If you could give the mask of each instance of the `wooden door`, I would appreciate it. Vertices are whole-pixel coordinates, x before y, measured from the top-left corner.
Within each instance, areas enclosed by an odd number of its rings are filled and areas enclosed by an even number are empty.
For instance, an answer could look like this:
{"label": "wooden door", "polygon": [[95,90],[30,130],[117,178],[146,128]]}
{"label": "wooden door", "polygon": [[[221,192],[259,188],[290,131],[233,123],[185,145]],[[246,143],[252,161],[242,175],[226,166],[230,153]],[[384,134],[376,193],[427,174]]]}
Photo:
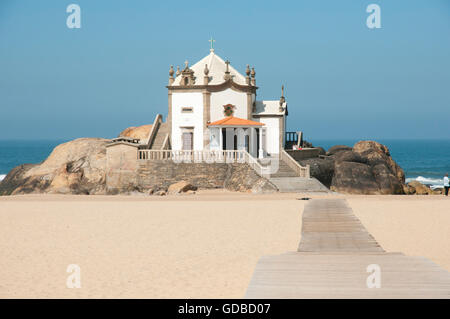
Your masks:
{"label": "wooden door", "polygon": [[182,135],[182,149],[185,150],[193,150],[193,133],[191,132],[184,132]]}

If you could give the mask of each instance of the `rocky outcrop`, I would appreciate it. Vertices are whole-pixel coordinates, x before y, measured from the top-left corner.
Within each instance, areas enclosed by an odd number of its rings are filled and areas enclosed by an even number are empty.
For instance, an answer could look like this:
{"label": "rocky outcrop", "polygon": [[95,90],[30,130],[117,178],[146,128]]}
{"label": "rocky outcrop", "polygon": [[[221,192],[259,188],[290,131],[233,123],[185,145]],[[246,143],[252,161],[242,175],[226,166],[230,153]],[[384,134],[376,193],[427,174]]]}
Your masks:
{"label": "rocky outcrop", "polygon": [[106,148],[107,139],[93,138],[81,138],[69,142],[58,145],[44,162],[35,165],[29,164],[19,166],[13,169],[0,184],[0,195],[9,195],[37,193],[80,194],[103,194],[105,190]]}
{"label": "rocky outcrop", "polygon": [[343,151],[352,150],[352,148],[348,146],[344,145],[336,145],[329,148],[326,154],[329,155],[333,155],[339,152]]}
{"label": "rocky outcrop", "polygon": [[339,193],[362,194],[379,194],[379,187],[372,173],[370,166],[361,163],[353,162],[335,162],[335,170],[330,189]]}
{"label": "rocky outcrop", "polygon": [[136,127],[131,127],[127,128],[120,133],[119,136],[141,139],[141,140],[145,140],[148,136],[150,132],[152,126],[153,125],[149,124],[148,125],[144,125]]}
{"label": "rocky outcrop", "polygon": [[303,166],[310,165],[310,172],[311,176],[317,179],[324,185],[329,188],[330,188],[332,181],[334,173],[334,169],[335,163],[333,158],[329,157],[322,158],[318,157],[316,158],[311,158],[303,160],[297,161]]}
{"label": "rocky outcrop", "polygon": [[224,183],[224,188],[234,191],[257,193],[267,193],[274,192],[278,190],[269,180],[258,175],[249,165],[245,164],[231,164],[228,171],[228,175]]}
{"label": "rocky outcrop", "polygon": [[418,181],[412,181],[407,184],[408,193],[412,195],[412,194],[419,195],[442,195],[443,193],[443,189],[441,188],[434,189],[434,190]]}
{"label": "rocky outcrop", "polygon": [[311,176],[317,178],[320,182],[334,191],[342,193],[355,194],[403,194],[410,191],[406,188],[404,172],[400,167],[391,157],[387,147],[377,142],[371,141],[360,141],[352,147],[341,145],[330,147],[326,154],[329,156],[324,156],[298,161],[302,165],[310,165]]}
{"label": "rocky outcrop", "polygon": [[341,146],[334,147],[334,151],[329,153],[334,153],[335,169],[330,189],[341,193],[362,194],[404,194],[405,177],[403,171],[397,163],[393,160],[387,147],[375,141],[360,141],[353,146],[350,150]]}
{"label": "rocky outcrop", "polygon": [[196,191],[197,189],[197,187],[193,185],[188,182],[184,181],[181,181],[170,185],[168,188],[168,193],[171,194],[177,194],[184,193],[188,191]]}

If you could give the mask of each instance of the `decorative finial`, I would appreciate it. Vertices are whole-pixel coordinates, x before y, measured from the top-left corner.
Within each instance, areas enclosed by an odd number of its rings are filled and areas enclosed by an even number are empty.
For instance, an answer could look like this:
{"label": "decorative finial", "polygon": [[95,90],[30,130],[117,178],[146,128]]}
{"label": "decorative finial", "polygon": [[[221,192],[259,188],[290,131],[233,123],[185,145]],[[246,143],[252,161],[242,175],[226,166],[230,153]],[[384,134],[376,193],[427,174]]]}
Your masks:
{"label": "decorative finial", "polygon": [[208,76],[209,72],[209,70],[207,64],[205,64],[204,72],[205,76]]}
{"label": "decorative finial", "polygon": [[251,74],[251,85],[256,86],[256,82],[255,77],[256,73],[254,67],[252,67]]}
{"label": "decorative finial", "polygon": [[176,76],[179,76],[181,73],[180,68],[181,67],[177,66]]}
{"label": "decorative finial", "polygon": [[225,80],[229,80],[231,79],[231,75],[229,69],[229,65],[230,63],[228,59],[225,63],[226,65],[226,69],[224,77]]}
{"label": "decorative finial", "polygon": [[188,69],[188,60],[187,60],[183,63],[185,63],[185,69]]}
{"label": "decorative finial", "polygon": [[250,74],[250,69],[249,64],[247,64],[246,71],[245,71],[247,76],[251,75]]}
{"label": "decorative finial", "polygon": [[173,76],[174,74],[173,64],[172,66],[171,64],[169,71],[169,85],[172,85],[174,81],[175,80]]}
{"label": "decorative finial", "polygon": [[281,95],[279,103],[279,111],[281,112],[285,111],[284,110],[283,104],[284,105],[286,101],[284,95],[284,85],[282,85],[281,90]]}
{"label": "decorative finial", "polygon": [[210,38],[212,39],[208,40],[211,44],[210,47],[211,45],[210,49],[210,52],[214,52],[214,43],[216,40],[215,41],[212,37]]}

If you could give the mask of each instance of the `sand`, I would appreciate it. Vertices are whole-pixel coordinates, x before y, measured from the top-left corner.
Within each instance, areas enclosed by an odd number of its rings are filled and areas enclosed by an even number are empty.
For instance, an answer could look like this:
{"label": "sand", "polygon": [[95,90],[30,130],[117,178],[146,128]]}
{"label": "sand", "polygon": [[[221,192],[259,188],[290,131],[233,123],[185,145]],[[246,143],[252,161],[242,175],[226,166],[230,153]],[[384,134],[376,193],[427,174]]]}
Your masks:
{"label": "sand", "polygon": [[[136,196],[91,196],[35,195],[0,197],[0,298],[243,298],[259,256],[295,251],[300,240],[301,216],[305,201],[297,200],[303,195],[291,194],[252,195],[219,191],[204,191],[194,195],[158,197]],[[346,196],[350,205],[363,223],[387,251],[400,251],[410,255],[426,256],[450,271],[450,200],[441,196]],[[78,264],[81,269],[81,289],[66,288],[68,264]]]}
{"label": "sand", "polygon": [[[277,254],[296,249],[300,238],[302,202],[290,199],[284,201],[263,197],[247,199],[222,192],[221,196],[184,196],[160,198],[64,196],[19,196],[0,200],[0,298],[18,297],[23,298],[106,298],[243,298],[258,258],[263,255]],[[81,269],[81,289],[70,289],[66,287],[67,274],[66,269],[69,264],[78,264]]]}
{"label": "sand", "polygon": [[354,212],[368,230],[385,250],[391,252],[401,252],[406,255],[427,257],[450,272],[450,198],[436,195],[431,196],[380,196],[348,197],[347,199]]}

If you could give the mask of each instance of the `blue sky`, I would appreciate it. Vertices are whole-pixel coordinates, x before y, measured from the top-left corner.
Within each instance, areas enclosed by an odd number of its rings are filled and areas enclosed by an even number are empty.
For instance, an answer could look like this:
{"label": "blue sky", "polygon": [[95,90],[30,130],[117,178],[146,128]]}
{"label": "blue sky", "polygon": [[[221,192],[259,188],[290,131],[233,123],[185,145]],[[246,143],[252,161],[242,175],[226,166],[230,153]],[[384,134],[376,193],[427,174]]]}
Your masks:
{"label": "blue sky", "polygon": [[[170,64],[182,65],[185,60],[195,62],[209,53],[209,37],[216,38],[216,53],[230,61],[234,67],[244,73],[246,63],[255,66],[259,99],[279,99],[281,83],[285,85],[289,109],[288,130],[304,130],[307,139],[348,138],[356,139],[399,138],[450,138],[450,0],[332,1],[169,1],[43,0],[0,0],[0,139],[68,139],[87,136],[114,137],[125,127],[151,123],[156,113],[167,114],[167,78]],[[66,8],[71,2],[81,6],[82,29],[68,29],[66,25]],[[368,29],[366,25],[366,7],[373,2],[381,6],[381,29]]]}

